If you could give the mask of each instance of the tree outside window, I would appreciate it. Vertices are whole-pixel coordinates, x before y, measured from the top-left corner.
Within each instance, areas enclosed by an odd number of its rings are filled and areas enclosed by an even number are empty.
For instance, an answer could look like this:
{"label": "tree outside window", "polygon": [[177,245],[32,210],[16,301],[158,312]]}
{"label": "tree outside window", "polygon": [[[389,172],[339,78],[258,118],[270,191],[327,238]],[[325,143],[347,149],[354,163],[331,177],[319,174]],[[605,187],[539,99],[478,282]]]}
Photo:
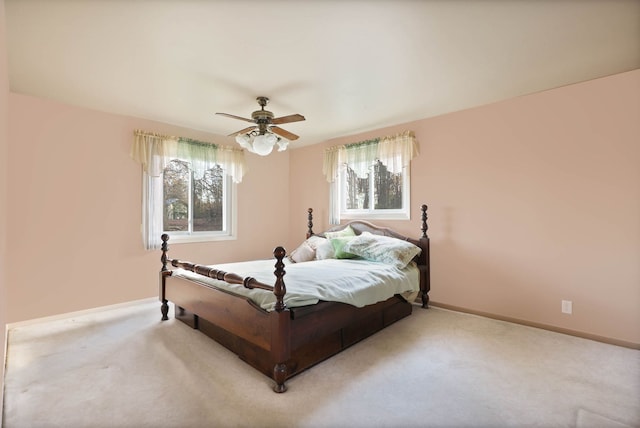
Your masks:
{"label": "tree outside window", "polygon": [[206,170],[201,178],[196,178],[191,170],[188,162],[176,159],[171,161],[164,170],[163,179],[163,228],[165,232],[191,233],[196,232],[219,232],[225,229],[225,210],[226,202],[225,197],[227,181],[222,168],[218,165],[213,168]]}
{"label": "tree outside window", "polygon": [[382,161],[376,160],[368,169],[367,175],[357,174],[355,170],[363,170],[353,165],[345,164],[339,180],[340,191],[342,195],[341,202],[341,216],[346,219],[351,216],[379,218],[386,216],[396,217],[405,215],[408,204],[408,167],[397,173],[392,173]]}
{"label": "tree outside window", "polygon": [[346,187],[346,209],[371,209],[370,200],[374,200],[374,208],[377,210],[394,209],[402,209],[403,198],[403,173],[392,174],[388,169],[381,161],[377,160],[371,168],[372,172],[368,173],[365,178],[360,178],[352,168],[346,165],[345,185]]}

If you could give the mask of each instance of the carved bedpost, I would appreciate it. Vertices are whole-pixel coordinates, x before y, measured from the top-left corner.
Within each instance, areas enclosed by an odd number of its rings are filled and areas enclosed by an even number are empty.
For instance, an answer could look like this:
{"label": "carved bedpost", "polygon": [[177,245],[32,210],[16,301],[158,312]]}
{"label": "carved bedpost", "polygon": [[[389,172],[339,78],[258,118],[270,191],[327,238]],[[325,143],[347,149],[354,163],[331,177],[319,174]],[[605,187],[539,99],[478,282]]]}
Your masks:
{"label": "carved bedpost", "polygon": [[276,383],[273,390],[278,393],[284,393],[287,389],[285,383],[288,371],[286,363],[290,356],[290,349],[289,336],[290,338],[289,312],[285,311],[286,305],[284,302],[284,297],[286,293],[286,287],[283,279],[285,272],[283,260],[286,255],[286,250],[280,246],[275,248],[273,254],[277,260],[275,266],[275,272],[276,280],[273,291],[276,297],[275,313],[272,313],[272,339],[276,341],[272,343],[272,353],[275,363],[273,370],[273,378]]}
{"label": "carved bedpost", "polygon": [[313,235],[314,235],[314,233],[312,229],[313,227],[313,210],[312,208],[308,208],[308,230],[306,234],[306,238],[308,238]]}
{"label": "carved bedpost", "polygon": [[277,260],[275,265],[275,269],[274,273],[276,277],[276,280],[273,293],[275,294],[276,298],[275,310],[278,312],[282,312],[286,307],[283,299],[286,292],[286,287],[283,278],[286,272],[284,269],[284,265],[283,260],[286,254],[286,250],[280,246],[275,248],[273,254]]}
{"label": "carved bedpost", "polygon": [[430,248],[430,242],[427,233],[428,228],[427,219],[427,205],[423,204],[421,207],[422,215],[422,227],[421,225],[422,235],[420,239],[423,250],[424,264],[426,268],[426,272],[424,274],[424,281],[421,285],[421,290],[422,308],[428,308],[429,298],[428,294],[430,290],[430,256],[429,252]]}
{"label": "carved bedpost", "polygon": [[160,290],[161,310],[162,316],[161,320],[168,320],[168,312],[169,308],[167,299],[165,297],[165,279],[168,271],[167,266],[168,256],[167,258],[169,234],[162,234],[161,238],[162,242],[161,248],[162,252],[161,260],[162,266],[160,273]]}
{"label": "carved bedpost", "polygon": [[422,228],[421,226],[422,234],[422,238],[428,238],[427,233],[428,228],[427,221],[427,209],[428,209],[427,205],[423,204],[421,207],[422,215]]}
{"label": "carved bedpost", "polygon": [[286,392],[287,388],[285,382],[287,375],[287,367],[284,362],[280,362],[274,366],[273,377],[277,384],[273,388],[274,392],[279,393]]}

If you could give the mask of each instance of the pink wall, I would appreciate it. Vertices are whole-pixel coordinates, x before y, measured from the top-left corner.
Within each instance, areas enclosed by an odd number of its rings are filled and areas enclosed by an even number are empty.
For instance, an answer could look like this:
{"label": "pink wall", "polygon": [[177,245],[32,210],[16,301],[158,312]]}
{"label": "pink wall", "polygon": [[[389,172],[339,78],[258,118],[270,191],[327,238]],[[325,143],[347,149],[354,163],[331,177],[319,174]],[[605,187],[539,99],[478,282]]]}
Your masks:
{"label": "pink wall", "polygon": [[[419,205],[428,203],[432,244],[432,300],[445,304],[640,345],[640,143],[640,69],[630,72],[428,119],[335,140],[291,151],[290,204],[293,231],[304,228],[305,220],[293,215],[311,206],[316,210],[316,231],[326,227],[328,216],[328,187],[322,175],[322,154],[325,147],[408,130],[414,130],[420,143],[421,155],[412,162],[412,220],[384,223],[412,236],[419,235]],[[561,300],[572,300],[573,315],[561,314]]]}
{"label": "pink wall", "polygon": [[[419,234],[419,205],[428,203],[432,244],[432,301],[633,343],[640,344],[640,171],[639,166],[640,70],[635,71],[459,112],[271,155],[267,159],[248,154],[249,173],[239,188],[239,240],[228,242],[174,245],[175,256],[204,264],[270,256],[273,246],[283,244],[290,249],[299,243],[306,228],[306,208],[315,207],[317,232],[328,226],[328,187],[321,172],[323,147],[413,129],[420,142],[422,154],[414,161],[412,171],[412,220],[383,223],[415,237]],[[11,322],[155,296],[159,254],[143,251],[140,241],[140,168],[127,157],[134,128],[213,141],[222,138],[154,122],[93,111],[18,94],[9,94],[8,207],[7,259],[9,264],[6,298],[10,303],[5,321]],[[560,313],[560,300],[573,300],[573,316]]]}
{"label": "pink wall", "polygon": [[[8,321],[12,322],[156,296],[160,253],[143,250],[140,234],[141,202],[141,168],[128,157],[134,128],[226,144],[235,144],[231,139],[145,120],[103,113],[14,93],[9,95],[9,159],[8,224],[8,260],[11,267],[8,273]],[[238,240],[212,243],[171,245],[176,257],[196,262],[208,263],[272,257],[272,249],[288,235],[288,212],[289,152],[271,154],[268,161],[247,153],[248,172],[238,190]]]}

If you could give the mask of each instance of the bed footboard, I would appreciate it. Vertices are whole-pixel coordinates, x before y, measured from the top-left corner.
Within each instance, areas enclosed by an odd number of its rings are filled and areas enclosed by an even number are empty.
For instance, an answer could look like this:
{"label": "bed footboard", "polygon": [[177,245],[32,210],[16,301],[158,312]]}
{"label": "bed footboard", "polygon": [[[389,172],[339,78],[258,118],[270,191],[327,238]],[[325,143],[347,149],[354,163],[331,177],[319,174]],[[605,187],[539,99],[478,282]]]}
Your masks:
{"label": "bed footboard", "polygon": [[[273,391],[281,393],[286,391],[285,381],[288,376],[286,361],[290,359],[290,313],[284,302],[286,286],[283,278],[286,272],[283,260],[287,251],[281,246],[275,248],[273,253],[276,260],[274,273],[276,280],[273,286],[261,282],[251,277],[245,277],[206,266],[167,258],[169,235],[162,234],[162,268],[160,274],[160,294],[162,320],[168,320],[169,300],[176,304],[177,310],[184,312],[186,308],[195,319],[191,326],[200,330],[199,321],[200,317],[212,325],[217,325],[269,353],[273,362],[272,378],[277,382]],[[276,299],[274,311],[268,313],[250,304],[246,300],[223,293],[217,298],[212,298],[210,289],[183,279],[172,279],[182,285],[167,290],[166,282],[173,272],[167,269],[167,264],[232,284],[240,284],[249,289],[258,288],[273,292]],[[263,326],[257,330],[255,326]]]}
{"label": "bed footboard", "polygon": [[[275,282],[273,286],[248,277],[168,257],[168,234],[163,234],[159,292],[162,320],[168,320],[169,300],[175,305],[176,318],[209,336],[235,353],[253,367],[275,380],[274,391],[280,393],[287,391],[284,381],[412,313],[412,303],[397,295],[378,303],[360,308],[342,303],[322,301],[318,304],[289,309],[283,301],[286,294],[284,260],[287,251],[282,247],[274,248],[275,266]],[[365,221],[355,221],[336,226],[328,231],[340,230],[349,225],[358,233],[366,231],[407,241],[423,249],[414,259],[420,272],[420,292],[423,308],[428,308],[430,285],[430,267],[429,238],[427,234],[427,205],[422,205],[422,235],[417,239],[406,237],[390,229],[374,225]],[[273,292],[276,299],[275,310],[269,313],[250,300],[218,288],[180,277],[174,277],[167,265],[188,270],[207,277],[248,288],[258,288]],[[313,235],[313,210],[309,207],[307,237]]]}

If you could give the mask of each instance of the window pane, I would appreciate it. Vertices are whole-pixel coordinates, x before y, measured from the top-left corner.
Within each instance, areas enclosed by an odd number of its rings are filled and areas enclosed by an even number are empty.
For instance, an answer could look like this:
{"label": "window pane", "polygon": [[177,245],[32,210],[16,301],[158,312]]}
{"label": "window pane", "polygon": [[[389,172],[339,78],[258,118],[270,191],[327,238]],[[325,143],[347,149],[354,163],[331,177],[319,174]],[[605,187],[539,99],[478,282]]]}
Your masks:
{"label": "window pane", "polygon": [[223,193],[224,177],[222,168],[219,166],[206,171],[202,179],[194,179],[193,193],[193,231],[219,231],[223,230]]}
{"label": "window pane", "polygon": [[388,171],[386,166],[378,160],[374,166],[374,187],[375,209],[401,209],[403,201],[402,196],[402,191],[403,185],[402,180],[403,176],[402,172],[395,174]]}
{"label": "window pane", "polygon": [[370,198],[369,185],[370,181],[369,172],[365,178],[359,178],[352,168],[347,165],[345,174],[346,180],[346,209],[368,209],[370,204]]}
{"label": "window pane", "polygon": [[164,171],[163,191],[164,195],[163,218],[163,231],[188,231],[189,211],[189,184],[191,176],[187,163],[177,160],[173,160],[167,166]]}

